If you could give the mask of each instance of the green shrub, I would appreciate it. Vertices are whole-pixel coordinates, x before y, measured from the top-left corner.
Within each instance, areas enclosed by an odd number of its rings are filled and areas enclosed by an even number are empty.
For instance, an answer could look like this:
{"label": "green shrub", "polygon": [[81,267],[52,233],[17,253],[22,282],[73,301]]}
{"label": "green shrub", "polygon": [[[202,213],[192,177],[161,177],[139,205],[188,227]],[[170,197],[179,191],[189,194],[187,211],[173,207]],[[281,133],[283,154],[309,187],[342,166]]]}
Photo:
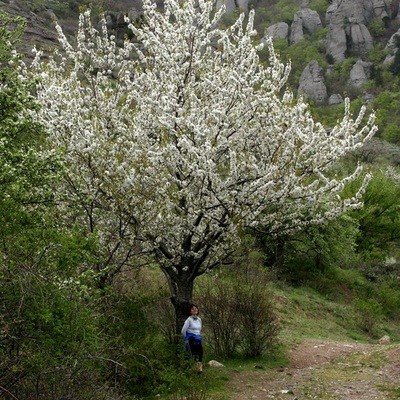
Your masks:
{"label": "green shrub", "polygon": [[215,280],[211,279],[200,292],[199,301],[206,317],[207,322],[204,328],[208,340],[208,344],[216,357],[228,358],[233,356],[236,352],[240,341],[240,324],[237,315],[234,288],[229,284],[220,279]]}
{"label": "green shrub", "polygon": [[0,386],[13,395],[13,398],[29,398],[33,393],[37,398],[48,399],[67,397],[83,399],[91,399],[108,394],[112,396],[113,389],[108,389],[105,381],[101,375],[100,361],[104,356],[102,344],[104,339],[101,334],[101,328],[97,324],[97,315],[91,299],[74,283],[61,282],[57,283],[42,279],[39,274],[31,273],[19,268],[2,269],[0,274],[1,296],[1,313],[0,328],[2,332],[2,340],[0,344]]}
{"label": "green shrub", "polygon": [[355,249],[358,231],[357,227],[356,220],[347,215],[344,215],[332,221],[328,221],[323,224],[311,226],[298,233],[284,239],[282,238],[282,243],[279,249],[274,248],[275,242],[270,243],[266,242],[265,251],[273,253],[279,252],[281,260],[273,266],[277,276],[295,285],[308,284],[312,285],[318,282],[318,277],[336,265],[347,266],[352,264],[356,258]]}
{"label": "green shrub", "polygon": [[359,324],[362,329],[370,334],[373,334],[376,327],[382,317],[382,307],[380,303],[376,300],[372,298],[367,299],[359,298],[355,302],[355,310],[357,311],[359,318]]}
{"label": "green shrub", "polygon": [[265,287],[252,283],[248,286],[242,285],[237,288],[236,299],[236,303],[237,315],[240,320],[241,325],[240,344],[244,356],[251,358],[256,358],[261,356],[267,352],[272,353],[277,345],[279,326],[277,317],[271,300],[272,296],[265,289]]}
{"label": "green shrub", "polygon": [[400,144],[400,128],[399,123],[395,122],[390,123],[390,121],[384,128],[382,131],[381,136],[383,139],[390,143],[399,144]]}
{"label": "green shrub", "polygon": [[278,344],[279,323],[271,300],[271,296],[266,287],[266,276],[264,272],[254,272],[255,267],[251,272],[239,270],[224,278],[220,277],[216,280],[211,279],[203,286],[199,299],[207,319],[206,330],[212,351],[217,357],[229,358],[238,354],[239,347],[245,357],[255,358],[274,351]]}
{"label": "green shrub", "polygon": [[371,21],[368,27],[369,31],[374,38],[378,37],[384,34],[386,29],[384,23],[382,19],[373,19],[375,20]]}
{"label": "green shrub", "polygon": [[[400,284],[399,277],[395,275],[388,274],[388,275],[383,276],[378,280],[377,287],[377,292],[376,296],[378,300],[382,307],[382,313],[387,317],[393,320],[400,320]],[[398,264],[396,269],[398,271]]]}
{"label": "green shrub", "polygon": [[319,14],[320,15],[325,15],[326,13],[326,11],[329,6],[330,1],[328,0],[312,0],[310,3],[310,8],[313,10],[317,11]]}
{"label": "green shrub", "polygon": [[[380,45],[378,44],[379,45],[374,45],[373,48],[368,51],[368,60],[377,64],[381,62],[385,59],[389,52]],[[373,68],[379,68],[382,66],[375,65],[371,67]],[[371,70],[371,78],[373,78],[373,73]]]}
{"label": "green shrub", "polygon": [[400,216],[398,210],[398,201],[400,194],[400,186],[396,179],[391,176],[385,171],[381,171],[376,169],[372,180],[367,188],[363,198],[364,206],[362,209],[352,212],[352,217],[359,221],[359,228],[360,234],[357,240],[358,251],[365,260],[372,264],[374,259],[380,262],[381,266],[384,260],[389,256],[397,256],[397,243],[399,238],[400,226]]}

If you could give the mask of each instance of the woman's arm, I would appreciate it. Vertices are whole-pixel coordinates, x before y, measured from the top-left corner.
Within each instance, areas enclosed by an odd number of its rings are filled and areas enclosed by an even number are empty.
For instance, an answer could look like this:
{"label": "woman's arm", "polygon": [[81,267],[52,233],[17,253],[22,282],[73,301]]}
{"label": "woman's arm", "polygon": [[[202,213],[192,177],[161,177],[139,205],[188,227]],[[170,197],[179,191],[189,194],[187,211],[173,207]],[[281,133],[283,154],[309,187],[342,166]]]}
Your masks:
{"label": "woman's arm", "polygon": [[189,325],[190,323],[189,318],[187,318],[182,328],[181,333],[184,338],[185,338],[188,327],[189,329]]}

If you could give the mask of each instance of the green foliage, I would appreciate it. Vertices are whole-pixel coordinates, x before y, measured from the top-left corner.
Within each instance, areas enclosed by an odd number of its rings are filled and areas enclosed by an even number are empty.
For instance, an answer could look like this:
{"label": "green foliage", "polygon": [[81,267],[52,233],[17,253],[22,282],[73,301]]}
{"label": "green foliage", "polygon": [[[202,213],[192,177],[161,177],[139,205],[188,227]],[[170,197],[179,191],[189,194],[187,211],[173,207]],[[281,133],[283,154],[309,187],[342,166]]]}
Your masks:
{"label": "green foliage", "polygon": [[400,238],[400,215],[398,205],[398,200],[400,197],[400,186],[397,180],[385,172],[377,171],[374,172],[374,178],[367,188],[364,198],[364,208],[353,212],[354,217],[358,220],[360,233],[357,241],[358,251],[371,260],[372,259],[383,260],[391,255],[397,256],[396,248],[396,244]]}
{"label": "green foliage", "polygon": [[377,124],[379,127],[379,135],[392,143],[399,143],[400,138],[395,128],[396,126],[400,126],[400,93],[396,90],[385,90],[378,95],[374,100],[372,104],[373,108],[376,110],[377,120]]}
{"label": "green foliage", "polygon": [[359,316],[359,323],[362,329],[371,334],[373,333],[382,316],[382,307],[378,301],[374,299],[365,299],[357,298],[355,304],[355,308]]}
{"label": "green foliage", "polygon": [[30,93],[34,80],[21,80],[19,72],[21,56],[16,53],[14,49],[23,32],[24,21],[0,12],[0,189],[0,300],[0,329],[2,336],[0,343],[0,380],[1,394],[9,398],[36,398],[49,399],[67,397],[83,399],[100,398],[113,392],[100,375],[98,367],[102,341],[98,319],[97,292],[89,290],[93,282],[79,275],[79,266],[90,260],[85,251],[91,246],[76,234],[65,231],[58,225],[53,205],[53,186],[60,176],[61,166],[56,153],[45,151],[42,141],[46,133],[30,116],[38,107]]}
{"label": "green foliage", "polygon": [[343,88],[345,88],[349,79],[351,70],[356,60],[352,56],[340,63],[335,63],[333,67],[329,72],[329,74],[327,74],[325,83],[328,88],[330,93],[340,93],[344,97],[350,95],[347,93],[343,93]]}
{"label": "green foliage", "polygon": [[400,128],[397,122],[389,122],[385,127],[381,135],[383,139],[390,143],[400,144]]}
{"label": "green foliage", "polygon": [[330,3],[329,0],[311,0],[309,5],[312,10],[317,11],[320,16],[325,15],[326,11],[329,6]]}
{"label": "green foliage", "polygon": [[368,51],[368,60],[374,63],[372,67],[371,76],[372,79],[374,74],[372,69],[377,68],[379,69],[383,67],[379,64],[384,61],[389,52],[389,51],[379,44],[374,44],[373,48]]}
{"label": "green foliage", "polygon": [[383,277],[379,280],[379,284],[377,288],[377,299],[382,308],[382,313],[387,317],[393,320],[399,320],[400,316],[400,288],[399,279],[397,275],[392,276],[388,275],[390,276]]}
{"label": "green foliage", "polygon": [[384,34],[385,30],[385,26],[383,20],[379,18],[380,19],[375,19],[369,23],[368,27],[369,31],[374,38],[378,37]]}
{"label": "green foliage", "polygon": [[318,41],[304,39],[297,43],[292,45],[288,48],[287,56],[291,61],[294,72],[297,79],[296,82],[298,82],[301,73],[310,61],[315,60],[319,63],[320,67],[324,68],[326,64],[324,57],[320,54],[320,49],[318,46]]}
{"label": "green foliage", "polygon": [[108,391],[103,385],[97,366],[96,358],[99,354],[100,340],[99,329],[88,298],[75,285],[68,282],[57,282],[42,278],[35,273],[15,268],[7,269],[0,274],[2,306],[0,324],[3,336],[0,347],[0,386],[17,398],[27,398],[34,393],[38,397],[46,399],[68,396],[83,399],[90,399]]}
{"label": "green foliage", "polygon": [[[291,283],[296,285],[307,284],[313,284],[317,276],[338,264],[343,266],[350,265],[354,262],[356,239],[358,235],[357,221],[347,215],[342,215],[338,219],[318,225],[312,226],[292,236],[286,238],[282,238],[278,250],[276,241],[271,242],[267,240],[265,243],[265,250],[268,255],[268,262],[274,270],[277,277]],[[273,254],[277,252],[280,254],[279,263],[274,259]]]}
{"label": "green foliage", "polygon": [[343,116],[344,106],[343,104],[339,104],[332,106],[319,106],[321,107],[315,106],[310,109],[310,110],[314,118],[325,126],[334,126],[341,117]]}
{"label": "green foliage", "polygon": [[275,23],[280,22],[285,22],[289,24],[293,21],[294,16],[296,8],[295,0],[285,0],[273,1],[263,0],[257,4],[257,11],[255,15],[255,27],[260,31],[258,32],[263,33],[261,28],[265,28]]}
{"label": "green foliage", "polygon": [[356,298],[365,298],[367,299],[373,295],[374,289],[372,282],[363,274],[363,272],[355,268],[343,268],[339,266],[329,268],[329,269],[326,273],[318,276],[310,286],[316,289],[320,293],[325,295],[331,299],[340,302],[352,302]]}
{"label": "green foliage", "polygon": [[[108,327],[108,334],[112,341],[111,357],[124,367],[114,373],[113,380],[118,382],[119,386],[124,387],[132,394],[141,396],[150,394],[157,385],[160,371],[166,352],[173,351],[161,343],[154,320],[148,317],[148,308],[151,308],[154,303],[154,299],[150,296],[141,295],[135,296],[124,296],[114,295],[111,300],[110,307],[103,315],[104,325]],[[119,322],[115,324],[110,324],[111,319]]]}

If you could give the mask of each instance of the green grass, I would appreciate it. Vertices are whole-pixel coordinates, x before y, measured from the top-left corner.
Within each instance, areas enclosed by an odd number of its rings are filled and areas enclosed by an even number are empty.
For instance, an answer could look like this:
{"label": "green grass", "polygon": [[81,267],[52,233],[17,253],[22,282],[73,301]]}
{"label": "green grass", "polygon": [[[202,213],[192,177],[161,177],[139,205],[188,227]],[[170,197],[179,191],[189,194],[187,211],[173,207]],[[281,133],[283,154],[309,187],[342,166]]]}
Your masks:
{"label": "green grass", "polygon": [[285,343],[297,343],[307,339],[326,339],[338,341],[353,340],[355,335],[359,339],[368,340],[367,335],[357,328],[354,321],[354,311],[349,305],[333,302],[309,288],[300,287],[277,291],[278,298],[282,300],[277,303],[277,305],[282,325],[281,340]]}

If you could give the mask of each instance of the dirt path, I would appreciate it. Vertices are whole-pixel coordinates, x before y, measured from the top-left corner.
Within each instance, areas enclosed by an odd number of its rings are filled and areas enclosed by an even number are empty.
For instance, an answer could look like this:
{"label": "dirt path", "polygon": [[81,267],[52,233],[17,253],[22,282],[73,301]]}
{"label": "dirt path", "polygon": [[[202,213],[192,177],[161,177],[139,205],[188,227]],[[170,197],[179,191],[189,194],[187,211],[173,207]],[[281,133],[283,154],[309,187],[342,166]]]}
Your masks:
{"label": "dirt path", "polygon": [[307,341],[298,346],[289,353],[290,363],[288,367],[276,370],[270,370],[238,371],[235,378],[228,383],[231,400],[271,399],[280,400],[294,400],[313,399],[326,400],[330,399],[353,400],[371,400],[400,399],[400,345],[396,344],[384,345],[345,343],[318,341]]}

